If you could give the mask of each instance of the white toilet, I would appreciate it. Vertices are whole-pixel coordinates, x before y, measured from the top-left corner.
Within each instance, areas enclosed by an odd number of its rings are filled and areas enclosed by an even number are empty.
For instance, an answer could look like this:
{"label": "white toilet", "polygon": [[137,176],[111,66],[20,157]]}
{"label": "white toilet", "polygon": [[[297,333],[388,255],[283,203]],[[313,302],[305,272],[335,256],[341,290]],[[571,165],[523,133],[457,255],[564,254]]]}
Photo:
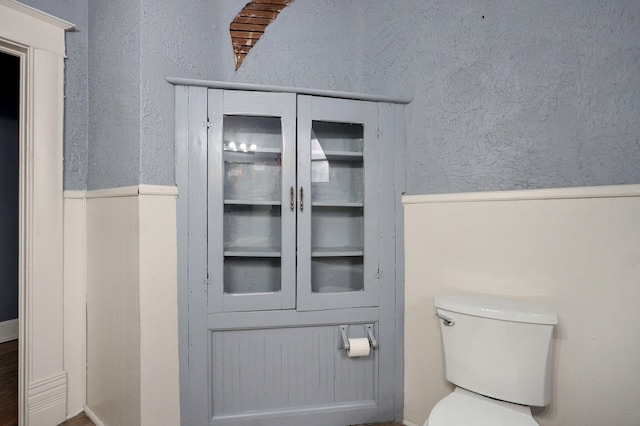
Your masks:
{"label": "white toilet", "polygon": [[457,386],[454,391],[436,404],[424,426],[533,426],[538,424],[533,418],[529,406],[546,406],[550,403],[551,345],[554,325],[558,322],[557,313],[548,307],[499,298],[467,295],[444,295],[436,297],[434,303],[441,323],[446,379]]}

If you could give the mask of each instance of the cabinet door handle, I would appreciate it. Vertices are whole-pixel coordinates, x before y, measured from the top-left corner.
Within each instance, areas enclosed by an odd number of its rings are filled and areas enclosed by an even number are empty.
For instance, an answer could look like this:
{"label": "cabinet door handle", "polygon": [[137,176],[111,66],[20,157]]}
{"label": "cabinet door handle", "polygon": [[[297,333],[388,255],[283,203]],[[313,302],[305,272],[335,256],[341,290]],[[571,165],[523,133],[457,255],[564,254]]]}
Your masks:
{"label": "cabinet door handle", "polygon": [[294,188],[292,185],[290,188],[290,211],[292,211],[293,213],[295,206],[294,207],[295,203],[294,196],[295,198],[294,192]]}
{"label": "cabinet door handle", "polygon": [[303,210],[303,200],[304,198],[303,187],[300,187],[300,212],[304,211]]}

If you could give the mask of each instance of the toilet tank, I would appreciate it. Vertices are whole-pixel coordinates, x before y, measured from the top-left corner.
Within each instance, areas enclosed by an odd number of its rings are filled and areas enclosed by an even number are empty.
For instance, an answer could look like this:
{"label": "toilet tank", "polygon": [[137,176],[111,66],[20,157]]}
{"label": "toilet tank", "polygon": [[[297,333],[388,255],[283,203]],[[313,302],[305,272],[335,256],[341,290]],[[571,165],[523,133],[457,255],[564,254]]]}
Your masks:
{"label": "toilet tank", "polygon": [[513,300],[491,297],[464,295],[437,295],[434,302],[441,325],[444,352],[446,379],[456,385],[486,396],[523,405],[544,406],[549,405],[551,393],[551,346],[554,325],[558,322],[557,313],[548,307]]}

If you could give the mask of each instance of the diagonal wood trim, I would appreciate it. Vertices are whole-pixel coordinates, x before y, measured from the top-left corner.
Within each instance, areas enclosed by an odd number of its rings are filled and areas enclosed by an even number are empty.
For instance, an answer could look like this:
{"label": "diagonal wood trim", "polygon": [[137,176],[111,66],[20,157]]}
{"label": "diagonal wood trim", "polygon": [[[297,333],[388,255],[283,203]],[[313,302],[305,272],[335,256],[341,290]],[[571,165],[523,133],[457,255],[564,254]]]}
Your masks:
{"label": "diagonal wood trim", "polygon": [[264,32],[269,24],[274,21],[280,12],[284,8],[295,0],[253,0],[247,3],[230,24],[230,33],[235,55],[236,70],[238,70],[249,51],[257,42]]}

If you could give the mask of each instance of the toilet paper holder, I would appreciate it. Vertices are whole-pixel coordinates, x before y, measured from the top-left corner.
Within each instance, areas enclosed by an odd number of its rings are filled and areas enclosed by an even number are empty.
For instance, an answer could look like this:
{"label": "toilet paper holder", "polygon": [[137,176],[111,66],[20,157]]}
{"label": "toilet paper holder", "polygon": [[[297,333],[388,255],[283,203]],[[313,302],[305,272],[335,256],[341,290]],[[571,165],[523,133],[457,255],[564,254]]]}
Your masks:
{"label": "toilet paper holder", "polygon": [[[350,350],[349,337],[349,325],[339,325],[340,335],[340,344],[339,348],[342,348],[346,350]],[[378,344],[376,339],[373,333],[373,324],[365,324],[364,327],[366,335],[369,341],[370,348],[377,348]]]}

